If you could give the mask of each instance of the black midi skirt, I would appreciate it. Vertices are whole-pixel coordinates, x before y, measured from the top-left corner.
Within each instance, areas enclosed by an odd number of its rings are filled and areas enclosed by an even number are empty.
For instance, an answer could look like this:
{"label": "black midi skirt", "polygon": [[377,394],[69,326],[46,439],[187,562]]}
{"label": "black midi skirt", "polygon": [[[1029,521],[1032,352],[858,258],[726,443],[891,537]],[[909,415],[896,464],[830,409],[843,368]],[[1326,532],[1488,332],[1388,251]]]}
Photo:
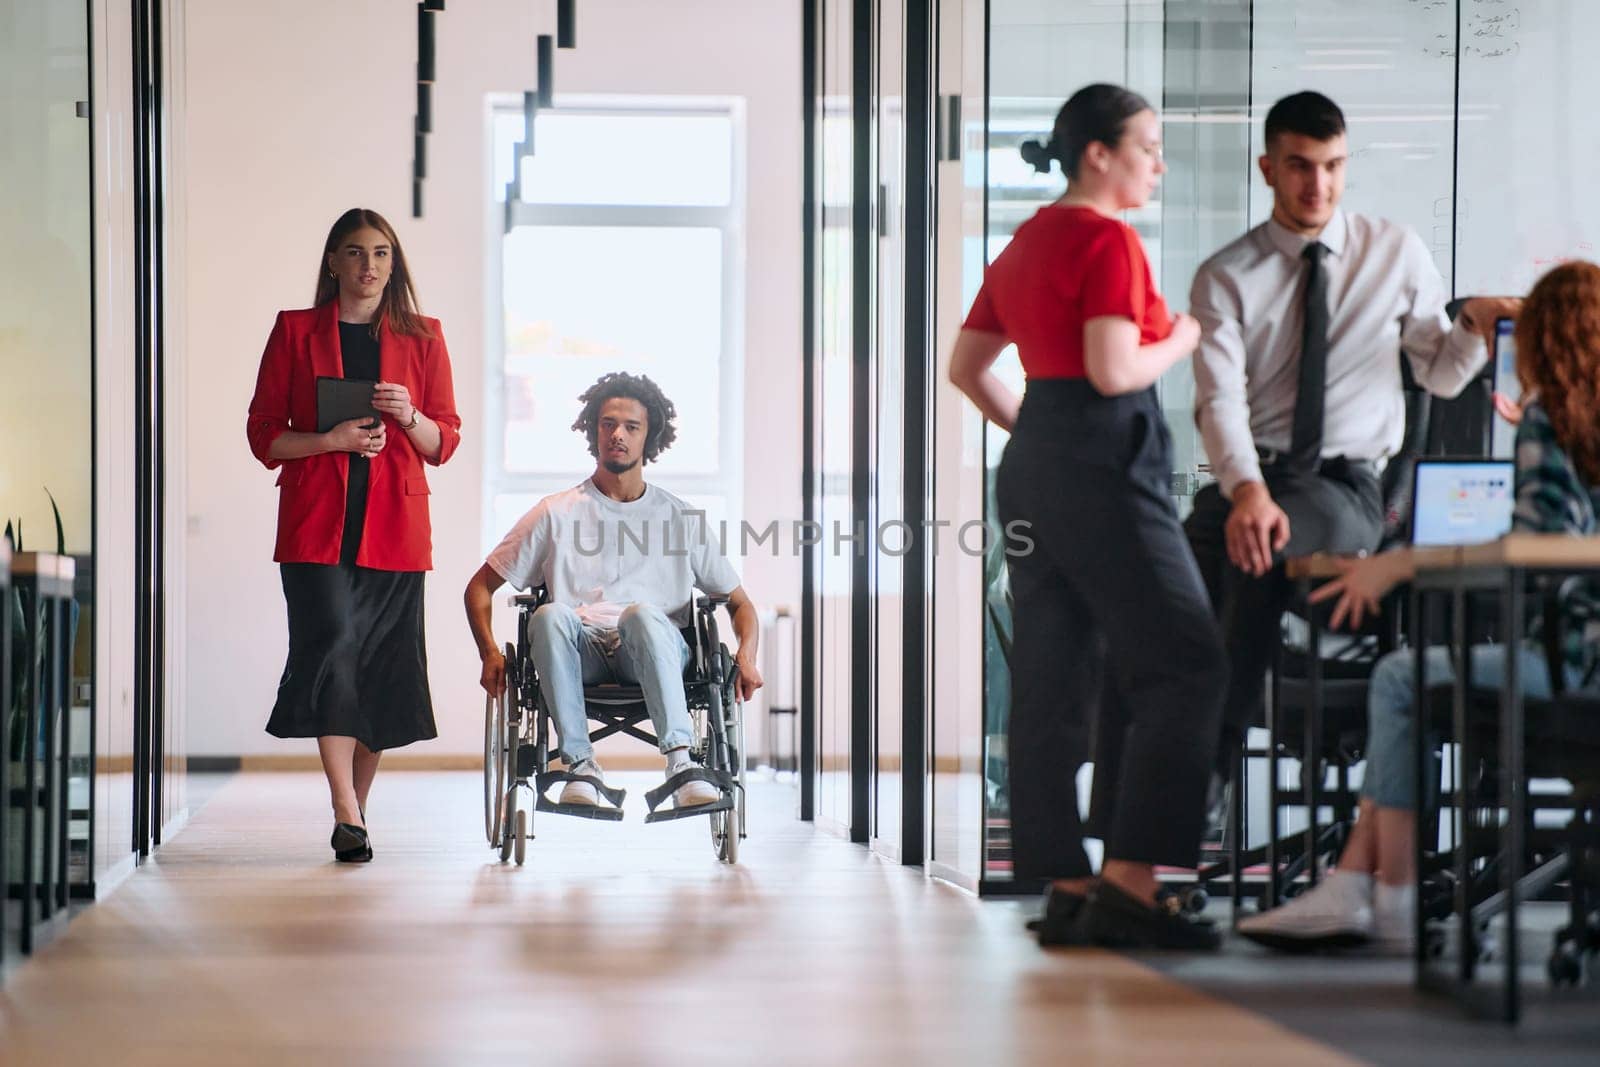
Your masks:
{"label": "black midi skirt", "polygon": [[428,683],[423,620],[424,572],[399,572],[369,569],[346,562],[336,565],[289,563],[279,565],[288,614],[289,652],[266,732],[283,739],[333,735],[353,737],[374,752],[437,737]]}

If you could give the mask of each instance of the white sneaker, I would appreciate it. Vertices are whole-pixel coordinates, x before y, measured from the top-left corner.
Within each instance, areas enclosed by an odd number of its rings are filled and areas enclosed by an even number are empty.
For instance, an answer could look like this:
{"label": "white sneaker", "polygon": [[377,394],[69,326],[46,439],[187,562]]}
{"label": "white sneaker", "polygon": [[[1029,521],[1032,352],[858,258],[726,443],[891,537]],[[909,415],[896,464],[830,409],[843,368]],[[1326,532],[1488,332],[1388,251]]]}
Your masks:
{"label": "white sneaker", "polygon": [[[718,800],[721,795],[720,791],[710,783],[703,780],[692,780],[674,790],[674,803],[677,808],[681,809],[709,804]],[[670,779],[677,774],[693,766],[686,754],[678,758],[669,757],[665,777]]]}
{"label": "white sneaker", "polygon": [[1237,927],[1241,935],[1266,946],[1291,951],[1304,951],[1317,948],[1353,946],[1366,943],[1374,937],[1373,880],[1371,875],[1334,870],[1315,887],[1306,891],[1283,906],[1241,920]]}
{"label": "white sneaker", "polygon": [[[560,795],[559,803],[564,804],[598,805],[598,794],[594,786],[587,782],[567,781]],[[603,781],[603,775],[600,767],[594,759],[590,758],[579,761],[568,768],[570,773],[591,776]]]}
{"label": "white sneaker", "polygon": [[1409,955],[1415,944],[1415,919],[1416,891],[1414,886],[1391,887],[1380,884],[1376,888],[1373,911],[1373,939],[1375,947],[1386,953]]}

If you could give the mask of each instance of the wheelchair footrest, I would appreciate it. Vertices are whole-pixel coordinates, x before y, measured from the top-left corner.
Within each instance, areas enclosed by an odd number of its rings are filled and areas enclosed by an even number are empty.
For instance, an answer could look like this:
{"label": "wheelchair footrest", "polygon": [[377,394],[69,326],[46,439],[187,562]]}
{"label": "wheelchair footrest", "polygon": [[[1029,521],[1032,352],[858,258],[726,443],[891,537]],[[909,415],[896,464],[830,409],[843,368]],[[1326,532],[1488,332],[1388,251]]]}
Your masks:
{"label": "wheelchair footrest", "polygon": [[734,805],[731,797],[723,796],[716,801],[685,808],[672,807],[661,811],[652,812],[645,817],[645,823],[654,823],[710,814],[715,812],[731,810]]}
{"label": "wheelchair footrest", "polygon": [[621,821],[624,817],[623,809],[601,805],[578,804],[553,802],[541,795],[536,802],[536,811],[606,821]]}
{"label": "wheelchair footrest", "polygon": [[[580,775],[565,771],[546,771],[535,776],[536,811],[617,822],[623,818],[622,806],[627,790],[607,786],[601,779],[590,775]],[[592,786],[606,804],[582,804],[560,803],[549,800],[547,793],[551,785],[560,782],[581,782]]]}
{"label": "wheelchair footrest", "polygon": [[[728,810],[732,807],[734,782],[731,776],[724,771],[709,769],[695,764],[667,779],[662,785],[644,794],[651,813],[645,818],[647,823],[665,821]],[[671,798],[675,790],[692,781],[704,781],[716,787],[722,793],[718,800],[686,808],[672,808],[660,811],[655,810]]]}

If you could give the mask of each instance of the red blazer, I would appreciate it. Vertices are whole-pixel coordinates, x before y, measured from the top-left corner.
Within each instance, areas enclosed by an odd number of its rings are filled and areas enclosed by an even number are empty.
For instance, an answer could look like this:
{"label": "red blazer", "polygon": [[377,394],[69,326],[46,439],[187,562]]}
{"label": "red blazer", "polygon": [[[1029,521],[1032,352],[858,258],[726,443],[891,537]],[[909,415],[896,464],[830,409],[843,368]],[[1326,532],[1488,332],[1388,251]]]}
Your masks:
{"label": "red blazer", "polygon": [[[316,377],[343,375],[336,300],[316,308],[280,312],[263,354],[247,423],[247,437],[254,456],[269,469],[283,467],[277,481],[280,492],[275,561],[337,564],[341,549],[350,455],[341,451],[285,461],[269,457],[271,442],[287,430],[316,432]],[[431,529],[424,459],[395,420],[384,415],[388,430],[386,448],[371,460],[367,506],[357,566],[396,571],[431,570]],[[449,359],[438,319],[422,319],[435,336],[426,338],[394,334],[386,323],[380,327],[380,370],[382,380],[406,385],[416,408],[440,426],[442,446],[436,465],[450,458],[460,443],[460,420],[455,408]]]}

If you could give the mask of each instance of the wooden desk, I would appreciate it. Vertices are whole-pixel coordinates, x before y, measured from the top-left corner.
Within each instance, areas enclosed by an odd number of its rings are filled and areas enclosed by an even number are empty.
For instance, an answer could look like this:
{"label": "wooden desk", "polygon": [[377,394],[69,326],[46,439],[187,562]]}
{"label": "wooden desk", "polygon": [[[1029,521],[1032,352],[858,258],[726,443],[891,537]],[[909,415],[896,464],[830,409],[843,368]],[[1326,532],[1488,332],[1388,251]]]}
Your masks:
{"label": "wooden desk", "polygon": [[[1413,562],[1418,574],[1465,568],[1492,568],[1515,567],[1539,570],[1579,570],[1600,569],[1600,538],[1587,538],[1556,534],[1515,533],[1493,542],[1464,546],[1432,546],[1411,549]],[[1317,553],[1308,556],[1291,558],[1285,561],[1286,574],[1292,579],[1325,579],[1339,576],[1339,563],[1351,558]]]}
{"label": "wooden desk", "polygon": [[[1340,576],[1340,564],[1359,557],[1337,556],[1326,553],[1317,553],[1308,556],[1288,558],[1285,562],[1286,575],[1292,579],[1330,579]],[[1413,559],[1419,569],[1455,566],[1459,561],[1463,548],[1452,546],[1412,548]],[[1560,540],[1571,541],[1579,539],[1561,537]],[[1545,535],[1514,535],[1520,537]]]}
{"label": "wooden desk", "polygon": [[[1433,599],[1448,598],[1452,611],[1449,647],[1457,664],[1467,662],[1466,594],[1471,591],[1499,596],[1501,638],[1507,649],[1520,646],[1525,630],[1525,593],[1529,576],[1600,570],[1600,539],[1564,535],[1515,533],[1493,542],[1463,546],[1431,546],[1411,549],[1415,575],[1411,587],[1410,642],[1415,658],[1415,807],[1420,822],[1425,803],[1424,779],[1429,767],[1426,721],[1429,706],[1422,659]],[[1454,996],[1476,1014],[1495,1015],[1507,1023],[1516,1021],[1520,1013],[1517,907],[1523,886],[1525,812],[1520,782],[1524,774],[1524,712],[1517,656],[1508,656],[1500,695],[1501,809],[1508,813],[1500,844],[1504,859],[1501,894],[1487,905],[1505,904],[1506,943],[1501,949],[1505,967],[1500,996],[1472,985],[1477,969],[1476,921],[1469,897],[1468,849],[1461,846],[1464,835],[1456,832],[1455,913],[1458,926],[1456,974],[1443,976],[1430,967],[1424,918],[1418,906],[1415,966],[1417,986]],[[1454,810],[1457,819],[1466,820],[1467,709],[1468,677],[1456,670],[1452,688],[1453,725],[1458,757]],[[1286,573],[1307,594],[1312,583],[1340,575],[1340,559],[1326,553],[1286,560]],[[1312,611],[1309,655],[1312,699],[1307,721],[1307,745],[1313,745],[1312,730],[1320,711],[1319,622]],[[1309,774],[1306,803],[1311,814],[1308,838],[1316,834],[1316,774]],[[1417,833],[1418,899],[1423,889],[1423,836]],[[1308,747],[1307,758],[1315,758],[1315,747]],[[1475,909],[1485,915],[1485,903]]]}
{"label": "wooden desk", "polygon": [[[71,714],[70,685],[72,645],[70,637],[76,563],[70,556],[21,551],[10,556],[11,584],[24,613],[23,630],[28,640],[11,655],[27,658],[27,697],[22,710],[22,784],[5,781],[9,755],[0,762],[0,805],[8,813],[20,804],[22,838],[20,883],[6,883],[7,895],[20,897],[21,915],[19,946],[25,955],[33,951],[35,926],[66,910],[70,893],[68,873],[70,816],[68,785]],[[42,816],[42,827],[36,828],[36,816]]]}
{"label": "wooden desk", "polygon": [[[1455,854],[1457,946],[1454,975],[1431,968],[1420,907],[1416,921],[1415,971],[1417,987],[1450,994],[1475,1014],[1496,1016],[1506,1023],[1516,1023],[1520,1013],[1518,904],[1529,887],[1524,875],[1526,810],[1521,785],[1524,775],[1524,707],[1518,656],[1508,653],[1499,697],[1498,750],[1501,778],[1498,810],[1506,812],[1498,846],[1502,863],[1500,895],[1474,907],[1469,897],[1470,875],[1466,828],[1470,812],[1465,769],[1473,763],[1467,719],[1468,671],[1456,669],[1452,686],[1452,722],[1457,754],[1454,812],[1458,823]],[[1501,642],[1508,651],[1520,647],[1525,633],[1527,579],[1537,575],[1600,572],[1600,538],[1517,533],[1490,543],[1448,548],[1432,548],[1414,551],[1416,574],[1412,584],[1411,641],[1416,658],[1414,703],[1417,717],[1414,755],[1416,774],[1415,808],[1420,822],[1425,803],[1424,775],[1431,755],[1427,741],[1428,690],[1423,673],[1423,635],[1427,634],[1434,600],[1447,599],[1450,611],[1449,648],[1456,664],[1470,664],[1467,593],[1488,593],[1499,600]],[[1503,975],[1499,992],[1474,985],[1478,968],[1476,928],[1502,903],[1504,914]],[[1423,838],[1417,834],[1418,891],[1422,886]]]}
{"label": "wooden desk", "polygon": [[[9,540],[0,535],[0,684],[4,697],[0,704],[0,740],[8,733],[11,706],[13,598],[11,583],[12,553]],[[10,758],[9,751],[0,751],[0,918],[6,909],[5,889],[9,876],[3,872],[8,866],[9,847],[7,832],[10,816],[9,794],[6,771]],[[0,966],[4,961],[6,935],[4,921],[0,921]]]}

